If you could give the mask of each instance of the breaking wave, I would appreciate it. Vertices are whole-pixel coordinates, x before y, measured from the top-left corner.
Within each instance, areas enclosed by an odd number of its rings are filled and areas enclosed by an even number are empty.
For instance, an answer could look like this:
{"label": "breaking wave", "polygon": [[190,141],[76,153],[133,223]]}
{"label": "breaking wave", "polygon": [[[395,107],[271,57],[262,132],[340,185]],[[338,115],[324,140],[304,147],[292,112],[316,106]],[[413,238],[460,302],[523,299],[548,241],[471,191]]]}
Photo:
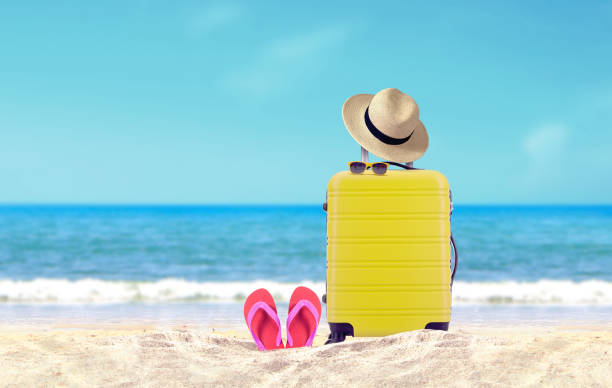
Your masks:
{"label": "breaking wave", "polygon": [[[151,282],[115,281],[88,278],[77,280],[40,278],[32,280],[0,280],[0,303],[9,304],[101,304],[124,303],[174,303],[197,302],[242,302],[249,293],[258,288],[267,288],[278,301],[287,301],[296,286],[301,285],[312,288],[317,294],[322,295],[325,291],[325,283],[308,281],[296,283],[287,283],[271,281],[233,282],[198,282],[169,278]],[[526,304],[563,305],[612,305],[612,282],[597,280],[577,281],[563,280],[541,280],[533,282],[503,281],[495,282],[455,282],[453,289],[453,304]]]}

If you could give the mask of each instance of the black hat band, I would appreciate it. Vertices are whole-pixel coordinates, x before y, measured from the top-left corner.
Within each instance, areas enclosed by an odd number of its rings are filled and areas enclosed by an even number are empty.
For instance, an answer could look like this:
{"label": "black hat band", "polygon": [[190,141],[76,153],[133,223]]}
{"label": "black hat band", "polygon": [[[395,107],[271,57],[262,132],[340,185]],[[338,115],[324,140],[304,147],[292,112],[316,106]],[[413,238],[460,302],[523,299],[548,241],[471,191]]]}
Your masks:
{"label": "black hat band", "polygon": [[395,138],[388,136],[380,131],[371,121],[369,117],[369,107],[366,109],[364,117],[366,126],[372,135],[384,143],[391,145],[400,145],[408,141],[411,137],[414,132],[414,129],[410,135],[404,138]]}

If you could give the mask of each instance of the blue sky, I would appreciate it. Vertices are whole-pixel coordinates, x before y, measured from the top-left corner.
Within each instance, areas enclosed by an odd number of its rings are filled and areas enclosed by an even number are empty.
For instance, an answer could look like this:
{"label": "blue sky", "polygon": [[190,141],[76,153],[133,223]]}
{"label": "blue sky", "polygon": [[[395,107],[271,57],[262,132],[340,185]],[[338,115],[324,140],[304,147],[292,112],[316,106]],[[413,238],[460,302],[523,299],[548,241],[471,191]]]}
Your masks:
{"label": "blue sky", "polygon": [[321,203],[329,177],[359,157],[359,148],[343,126],[341,106],[350,95],[395,87],[415,97],[430,138],[430,149],[414,166],[439,170],[448,177],[457,203],[612,203],[612,4],[608,2],[408,2],[195,2],[185,1],[25,2],[2,3],[0,10],[0,203]]}

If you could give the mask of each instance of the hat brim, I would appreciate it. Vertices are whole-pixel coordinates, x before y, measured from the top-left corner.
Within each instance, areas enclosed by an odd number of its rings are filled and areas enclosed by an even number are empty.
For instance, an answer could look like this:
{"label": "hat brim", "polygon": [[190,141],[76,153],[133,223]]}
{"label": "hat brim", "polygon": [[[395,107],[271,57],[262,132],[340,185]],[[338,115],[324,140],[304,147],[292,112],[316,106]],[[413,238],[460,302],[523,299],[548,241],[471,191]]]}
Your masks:
{"label": "hat brim", "polygon": [[415,161],[421,157],[428,148],[429,138],[423,123],[419,120],[417,125],[410,139],[405,143],[398,145],[392,145],[384,143],[373,135],[367,127],[364,118],[365,112],[371,101],[374,95],[370,94],[359,94],[353,96],[346,100],[342,110],[342,114],[345,125],[353,138],[364,148],[370,152],[382,158],[390,161],[402,163]]}

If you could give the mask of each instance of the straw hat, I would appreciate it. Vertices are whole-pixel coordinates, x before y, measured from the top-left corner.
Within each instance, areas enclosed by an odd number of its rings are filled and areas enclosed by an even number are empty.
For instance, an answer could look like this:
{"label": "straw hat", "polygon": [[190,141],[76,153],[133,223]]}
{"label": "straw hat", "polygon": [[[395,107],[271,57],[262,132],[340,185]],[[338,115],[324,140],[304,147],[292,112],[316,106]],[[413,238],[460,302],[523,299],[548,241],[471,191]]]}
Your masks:
{"label": "straw hat", "polygon": [[342,111],[344,123],[353,138],[365,149],[378,156],[396,162],[411,162],[421,157],[427,149],[429,141],[428,135],[423,124],[419,119],[419,109],[413,98],[397,89],[393,88],[380,90],[377,94],[358,94],[351,97],[345,102]]}

